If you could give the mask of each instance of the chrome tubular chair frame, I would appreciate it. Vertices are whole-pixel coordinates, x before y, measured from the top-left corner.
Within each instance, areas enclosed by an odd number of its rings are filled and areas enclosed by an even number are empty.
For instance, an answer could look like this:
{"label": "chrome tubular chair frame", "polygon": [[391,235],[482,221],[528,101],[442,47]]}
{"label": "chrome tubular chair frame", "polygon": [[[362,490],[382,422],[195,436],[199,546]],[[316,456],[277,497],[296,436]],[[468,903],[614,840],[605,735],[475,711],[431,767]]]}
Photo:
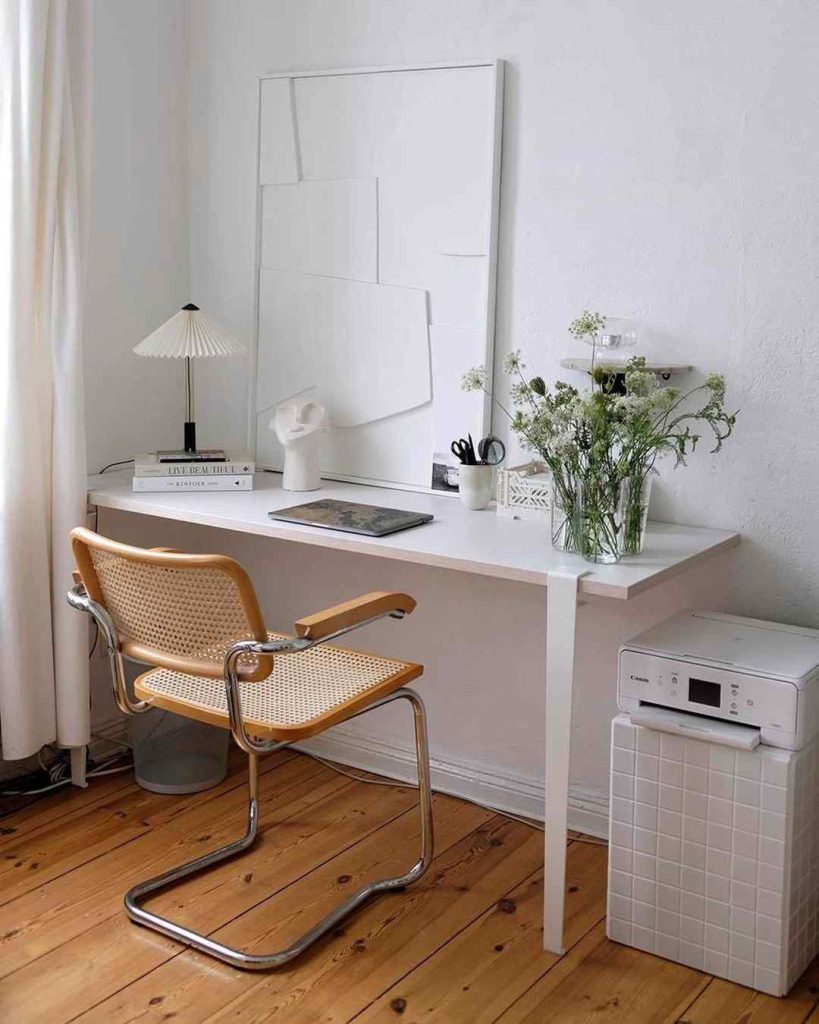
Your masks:
{"label": "chrome tubular chair frame", "polygon": [[[366,623],[361,623],[317,640],[301,638],[264,643],[257,641],[241,641],[230,648],[225,658],[225,683],[231,731],[238,746],[248,754],[248,812],[246,833],[235,841],[132,887],[125,895],[125,909],[131,920],[238,968],[249,970],[265,970],[282,966],[297,957],[372,897],[382,893],[402,889],[418,880],[428,869],[434,854],[432,798],[425,708],[420,696],[405,686],[373,702],[349,717],[357,717],[395,700],[407,700],[413,708],[418,780],[420,820],[420,856],[405,874],[370,882],[359,889],[284,949],[268,954],[252,954],[230,947],[145,909],[140,901],[196,873],[205,870],[249,849],[257,838],[259,821],[258,756],[289,746],[289,742],[259,741],[248,735],[243,721],[236,663],[243,653],[296,653],[332,639]],[[133,701],[127,693],[115,627],[106,610],[90,599],[81,585],[68,592],[68,600],[71,605],[92,615],[106,640],[115,698],[120,709],[127,714],[137,714],[149,710],[150,705],[142,701]],[[395,617],[403,617],[401,613],[388,613]]]}
{"label": "chrome tubular chair frame", "polygon": [[[421,827],[421,847],[419,860],[403,875],[370,882],[362,887],[284,949],[268,954],[250,954],[223,944],[144,909],[139,903],[142,899],[181,880],[190,875],[236,855],[252,846],[257,836],[258,822],[258,794],[257,769],[258,755],[249,753],[249,797],[247,830],[243,837],[223,847],[133,887],[125,896],[125,906],[129,917],[136,922],[239,968],[250,970],[265,970],[281,966],[297,957],[373,896],[389,891],[402,889],[420,878],[426,871],[433,857],[433,822],[426,723],[423,703],[418,695],[408,688],[402,688],[369,706],[361,714],[397,699],[406,699],[412,704],[414,713],[419,785]],[[288,746],[284,743],[271,745],[268,749]]]}
{"label": "chrome tubular chair frame", "polygon": [[67,600],[70,606],[91,615],[105,641],[108,655],[113,696],[118,707],[124,714],[131,715],[139,714],[150,710],[150,705],[143,701],[133,701],[127,691],[120,648],[115,626],[107,610],[88,596],[83,585],[79,583],[67,592]]}

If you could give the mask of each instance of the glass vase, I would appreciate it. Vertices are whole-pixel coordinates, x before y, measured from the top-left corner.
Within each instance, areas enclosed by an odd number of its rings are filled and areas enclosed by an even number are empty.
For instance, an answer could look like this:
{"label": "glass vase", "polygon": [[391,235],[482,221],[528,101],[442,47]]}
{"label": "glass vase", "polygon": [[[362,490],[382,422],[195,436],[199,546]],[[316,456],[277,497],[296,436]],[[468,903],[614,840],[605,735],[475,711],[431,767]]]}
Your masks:
{"label": "glass vase", "polygon": [[650,470],[627,478],[628,489],[624,509],[624,519],[621,531],[621,545],[620,550],[622,555],[635,555],[641,553],[643,549],[652,483],[656,470]]}
{"label": "glass vase", "polygon": [[556,549],[579,554],[587,561],[602,564],[612,564],[619,561],[624,547],[623,533],[627,511],[630,507],[631,482],[627,479],[621,480],[590,474],[584,477],[562,476],[553,480],[552,510],[552,544]]}
{"label": "glass vase", "polygon": [[579,549],[576,542],[576,533],[578,522],[576,491],[573,477],[563,474],[559,477],[553,474],[551,492],[551,538],[552,546],[558,550],[573,553],[578,553]]}

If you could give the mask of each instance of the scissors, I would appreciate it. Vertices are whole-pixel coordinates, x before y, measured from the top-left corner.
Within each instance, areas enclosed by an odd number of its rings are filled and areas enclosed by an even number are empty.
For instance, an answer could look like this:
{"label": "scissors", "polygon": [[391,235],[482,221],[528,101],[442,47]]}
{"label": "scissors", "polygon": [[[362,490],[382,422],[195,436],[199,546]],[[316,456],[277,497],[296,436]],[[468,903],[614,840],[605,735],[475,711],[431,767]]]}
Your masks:
{"label": "scissors", "polygon": [[464,465],[477,465],[477,460],[474,446],[470,433],[466,440],[462,438],[451,443],[451,453]]}
{"label": "scissors", "polygon": [[502,462],[506,453],[504,443],[494,436],[488,436],[480,440],[477,447],[477,453],[470,433],[466,440],[462,438],[452,442],[450,451],[464,465],[486,465],[495,466]]}

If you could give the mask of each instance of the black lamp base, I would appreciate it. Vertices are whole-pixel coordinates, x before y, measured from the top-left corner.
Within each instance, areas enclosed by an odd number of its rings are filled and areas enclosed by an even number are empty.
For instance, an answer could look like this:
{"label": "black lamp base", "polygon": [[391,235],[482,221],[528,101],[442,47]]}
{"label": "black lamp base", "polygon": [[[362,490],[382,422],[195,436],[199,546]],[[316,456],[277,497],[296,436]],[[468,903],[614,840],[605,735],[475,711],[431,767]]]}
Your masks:
{"label": "black lamp base", "polygon": [[195,422],[184,422],[184,451],[187,453],[194,453],[197,451],[196,444],[196,427]]}

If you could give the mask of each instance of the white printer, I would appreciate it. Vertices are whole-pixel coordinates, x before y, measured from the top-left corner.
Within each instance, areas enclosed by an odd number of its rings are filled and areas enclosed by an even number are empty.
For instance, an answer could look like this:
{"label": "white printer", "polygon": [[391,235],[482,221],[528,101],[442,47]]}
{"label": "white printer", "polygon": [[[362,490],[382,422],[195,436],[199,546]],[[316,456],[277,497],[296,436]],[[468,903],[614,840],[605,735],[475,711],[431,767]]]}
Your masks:
{"label": "white printer", "polygon": [[[800,749],[819,733],[819,631],[712,612],[684,611],[621,645],[619,659],[618,706],[630,715],[632,722],[751,750],[758,742],[790,750]],[[740,729],[725,728],[723,722],[745,727]]]}

